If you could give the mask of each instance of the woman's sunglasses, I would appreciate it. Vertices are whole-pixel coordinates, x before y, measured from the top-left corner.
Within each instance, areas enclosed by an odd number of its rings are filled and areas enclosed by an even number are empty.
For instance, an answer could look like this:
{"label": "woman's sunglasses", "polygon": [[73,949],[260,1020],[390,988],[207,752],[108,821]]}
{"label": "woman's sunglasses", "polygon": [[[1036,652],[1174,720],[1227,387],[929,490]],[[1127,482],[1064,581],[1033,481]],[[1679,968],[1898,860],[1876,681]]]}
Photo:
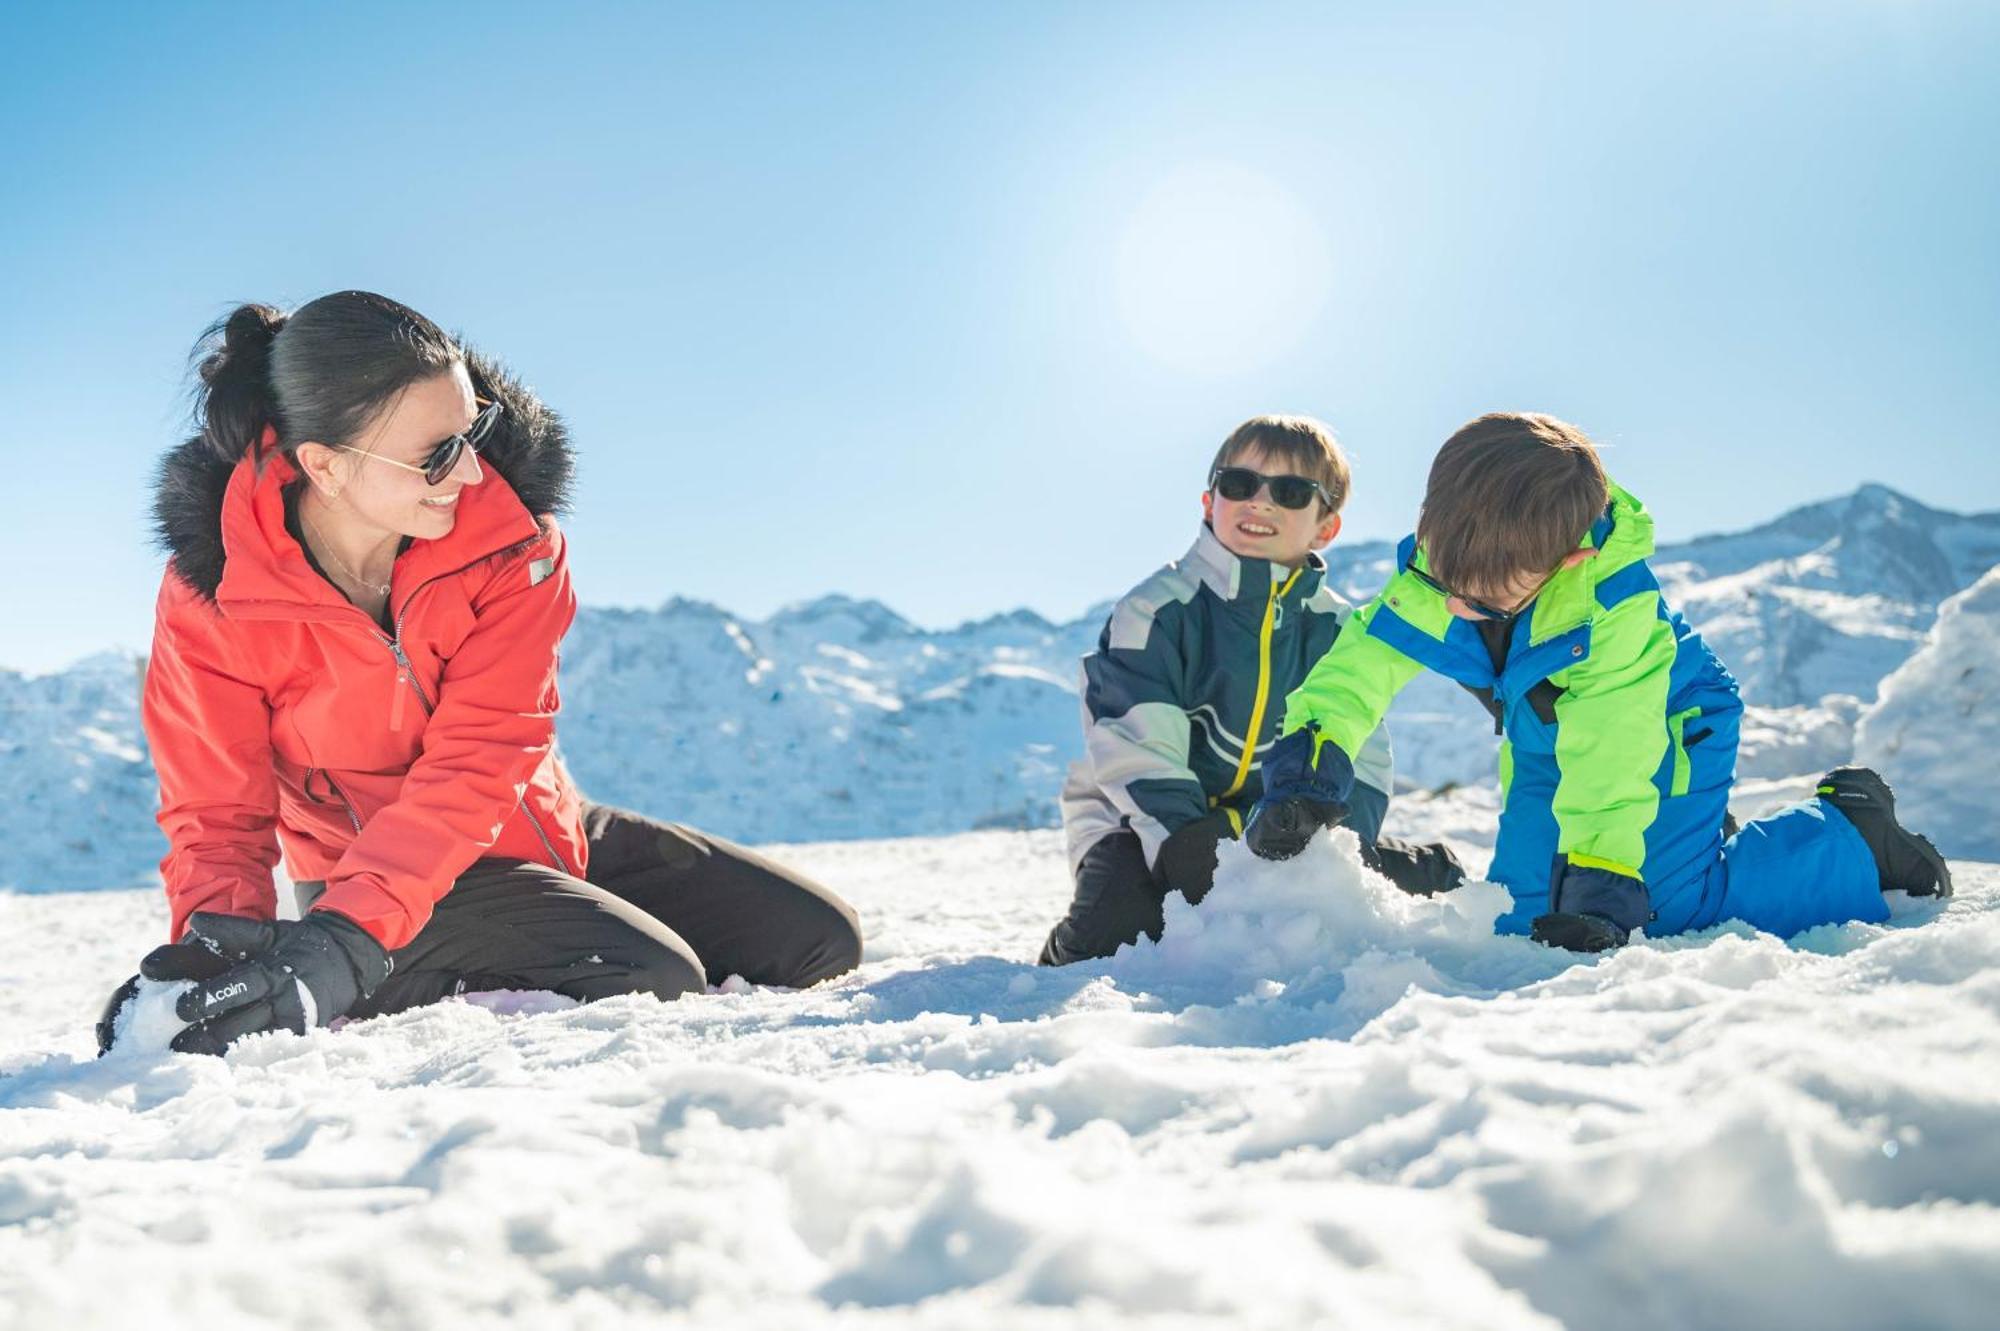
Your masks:
{"label": "woman's sunglasses", "polygon": [[440,442],[421,465],[402,462],[347,445],[335,446],[379,462],[422,474],[430,486],[439,485],[451,474],[465,450],[469,448],[476,454],[481,450],[503,410],[503,404],[496,400],[485,404],[467,429]]}
{"label": "woman's sunglasses", "polygon": [[1249,468],[1226,465],[1215,470],[1210,479],[1210,489],[1225,499],[1235,502],[1248,501],[1267,487],[1273,503],[1287,510],[1303,510],[1317,498],[1330,509],[1336,505],[1334,499],[1324,487],[1310,478],[1296,475],[1267,476]]}

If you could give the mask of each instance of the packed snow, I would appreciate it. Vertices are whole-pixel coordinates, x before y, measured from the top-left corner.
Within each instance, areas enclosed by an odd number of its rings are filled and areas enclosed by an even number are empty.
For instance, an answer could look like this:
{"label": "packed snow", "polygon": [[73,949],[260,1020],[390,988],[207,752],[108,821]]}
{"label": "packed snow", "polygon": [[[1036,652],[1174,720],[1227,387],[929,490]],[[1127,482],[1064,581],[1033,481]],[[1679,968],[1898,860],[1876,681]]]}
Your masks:
{"label": "packed snow", "polygon": [[[157,891],[0,896],[8,1020],[0,1037],[0,1323],[10,1327],[610,1327],[640,1324],[1063,1327],[1990,1327],[2000,1283],[2000,866],[1963,863],[1948,905],[1898,899],[1889,925],[1822,928],[1789,943],[1735,925],[1583,960],[1490,933],[1505,891],[1479,883],[1441,899],[1407,899],[1359,867],[1350,834],[1322,838],[1297,862],[1267,866],[1227,846],[1215,890],[1199,908],[1171,898],[1164,941],[1056,972],[1028,964],[1069,894],[1058,833],[989,831],[944,838],[789,846],[775,852],[850,896],[870,936],[861,971],[804,993],[743,986],[669,1004],[634,996],[581,1007],[544,994],[477,995],[324,1033],[256,1037],[222,1060],[132,1051],[96,1061],[89,1028],[103,999],[164,928]],[[1480,789],[1398,802],[1398,831],[1447,838],[1476,866],[1491,838],[1493,795]],[[1768,782],[1746,789],[1744,811],[1797,790]]]}

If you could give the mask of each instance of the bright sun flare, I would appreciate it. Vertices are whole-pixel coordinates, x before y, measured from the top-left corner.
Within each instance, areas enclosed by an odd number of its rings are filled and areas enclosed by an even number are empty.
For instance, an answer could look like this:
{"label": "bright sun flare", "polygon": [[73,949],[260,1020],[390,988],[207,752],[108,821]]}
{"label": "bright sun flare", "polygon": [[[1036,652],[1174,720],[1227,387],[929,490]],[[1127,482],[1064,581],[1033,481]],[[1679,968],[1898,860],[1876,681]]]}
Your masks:
{"label": "bright sun flare", "polygon": [[1224,376],[1256,369],[1293,348],[1313,324],[1329,292],[1330,263],[1324,231],[1288,189],[1264,175],[1230,164],[1204,163],[1178,167],[1147,192],[1130,216],[1118,241],[1114,266],[1117,303],[1131,335],[1147,353],[1177,370]]}

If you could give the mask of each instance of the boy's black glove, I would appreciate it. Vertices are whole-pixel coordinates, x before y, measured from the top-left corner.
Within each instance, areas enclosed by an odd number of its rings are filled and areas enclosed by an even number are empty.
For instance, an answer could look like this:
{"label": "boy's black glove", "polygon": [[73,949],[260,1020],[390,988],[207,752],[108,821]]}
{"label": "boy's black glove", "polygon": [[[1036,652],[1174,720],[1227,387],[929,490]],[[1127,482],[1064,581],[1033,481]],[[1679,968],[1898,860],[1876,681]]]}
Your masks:
{"label": "boy's black glove", "polygon": [[96,1027],[99,1057],[109,1052],[115,1037],[117,1020],[124,1007],[136,994],[141,978],[158,981],[200,981],[215,977],[235,964],[231,959],[196,943],[182,941],[163,945],[153,950],[142,960],[139,973],[125,981],[115,992],[105,1007]]}
{"label": "boy's black glove", "polygon": [[1217,810],[1181,826],[1167,837],[1156,858],[1153,874],[1166,893],[1179,891],[1190,904],[1198,904],[1212,887],[1217,861],[1217,848],[1221,840],[1234,837],[1227,813]]}
{"label": "boy's black glove", "polygon": [[1347,813],[1346,805],[1302,796],[1284,797],[1267,796],[1258,802],[1245,829],[1245,842],[1254,854],[1266,860],[1286,860],[1300,854],[1318,831],[1341,824]]}
{"label": "boy's black glove", "polygon": [[1536,918],[1532,923],[1530,937],[1534,941],[1550,947],[1576,952],[1597,953],[1623,946],[1629,938],[1629,932],[1602,916],[1591,914],[1550,913]]}
{"label": "boy's black glove", "polygon": [[1416,844],[1390,836],[1380,836],[1374,844],[1363,842],[1359,852],[1364,865],[1387,878],[1394,886],[1411,895],[1429,896],[1452,891],[1463,884],[1467,877],[1463,864],[1452,849],[1443,843]]}
{"label": "boy's black glove", "polygon": [[360,925],[329,911],[314,911],[301,921],[265,921],[203,912],[191,916],[186,939],[234,962],[218,974],[203,977],[177,1001],[176,1014],[192,1024],[170,1043],[176,1052],[222,1054],[232,1042],[249,1034],[282,1029],[297,1033],[329,1023],[374,991],[388,976],[393,965],[389,954]]}
{"label": "boy's black glove", "polygon": [[1621,946],[1627,941],[1632,930],[1642,927],[1653,918],[1648,890],[1643,880],[1598,866],[1571,864],[1566,856],[1558,856],[1553,874],[1550,895],[1551,912],[1534,920],[1530,935],[1535,941],[1573,951],[1598,952]]}
{"label": "boy's black glove", "polygon": [[1297,856],[1320,829],[1336,826],[1345,819],[1354,777],[1350,758],[1335,742],[1320,740],[1316,722],[1279,738],[1263,765],[1264,794],[1254,808],[1243,835],[1247,846],[1262,859],[1282,860]]}

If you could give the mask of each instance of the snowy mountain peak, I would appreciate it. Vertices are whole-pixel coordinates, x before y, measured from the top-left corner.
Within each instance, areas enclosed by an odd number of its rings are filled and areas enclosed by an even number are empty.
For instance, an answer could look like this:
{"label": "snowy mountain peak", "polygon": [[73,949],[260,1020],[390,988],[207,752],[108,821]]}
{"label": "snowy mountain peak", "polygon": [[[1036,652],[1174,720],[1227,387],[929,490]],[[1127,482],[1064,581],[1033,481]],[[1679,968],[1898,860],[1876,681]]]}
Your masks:
{"label": "snowy mountain peak", "polygon": [[[662,602],[655,613],[664,617],[677,617],[695,620],[732,621],[736,617],[724,608],[703,600],[673,596]],[[644,615],[646,611],[632,610],[624,613]]]}
{"label": "snowy mountain peak", "polygon": [[807,601],[786,606],[773,615],[771,622],[785,621],[795,627],[811,627],[867,641],[877,641],[885,638],[910,636],[922,631],[879,600],[858,598],[837,594],[828,594]]}
{"label": "snowy mountain peak", "polygon": [[1851,594],[1880,594],[1936,601],[1967,584],[2000,559],[2000,513],[1962,514],[1934,509],[1879,483],[1868,483],[1850,494],[1796,508],[1767,523],[1741,532],[1710,535],[1660,547],[1658,563],[1682,566],[1689,578],[1711,578],[1789,562],[1791,575]]}
{"label": "snowy mountain peak", "polygon": [[1772,706],[1811,706],[1835,692],[1872,699],[1876,681],[1910,654],[1935,616],[1937,604],[2000,561],[2000,513],[1960,514],[1931,508],[1882,484],[1868,484],[1845,496],[1802,506],[1756,528],[1662,546],[1654,565],[1670,596],[1743,682],[1746,696]]}
{"label": "snowy mountain peak", "polygon": [[959,632],[978,632],[992,630],[1019,630],[1042,633],[1053,632],[1059,627],[1041,615],[1027,608],[1018,608],[1011,611],[1003,612],[967,622],[960,626]]}
{"label": "snowy mountain peak", "polygon": [[1764,528],[1790,528],[1808,535],[1828,535],[1860,516],[1877,515],[1899,520],[1920,523],[1956,516],[1929,507],[1883,483],[1867,481],[1852,492],[1798,507],[1765,524]]}

